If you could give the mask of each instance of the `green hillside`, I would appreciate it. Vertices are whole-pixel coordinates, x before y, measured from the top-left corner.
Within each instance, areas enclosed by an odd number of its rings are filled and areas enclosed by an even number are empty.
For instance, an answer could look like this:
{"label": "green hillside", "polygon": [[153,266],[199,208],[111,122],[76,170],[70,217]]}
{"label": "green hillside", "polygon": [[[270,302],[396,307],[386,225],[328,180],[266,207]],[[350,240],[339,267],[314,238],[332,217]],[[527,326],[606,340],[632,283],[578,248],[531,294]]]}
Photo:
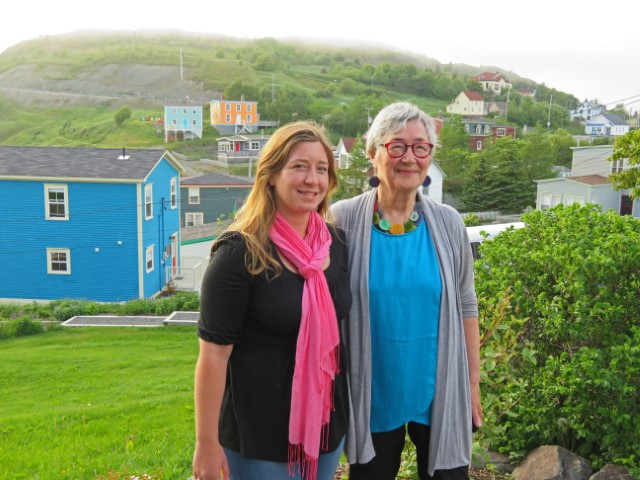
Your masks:
{"label": "green hillside", "polygon": [[[0,107],[4,114],[0,119],[0,144],[121,147],[166,147],[163,132],[151,123],[140,118],[163,116],[164,105],[202,104],[207,124],[209,101],[225,94],[227,98],[245,98],[258,101],[261,119],[285,122],[301,118],[313,119],[326,125],[335,141],[341,136],[354,136],[367,130],[367,112],[374,114],[385,104],[395,100],[411,100],[433,115],[443,112],[447,104],[463,89],[477,89],[478,85],[469,79],[481,69],[463,65],[443,65],[426,57],[376,48],[353,48],[281,42],[273,39],[241,40],[226,37],[176,33],[126,33],[81,34],[43,37],[18,44],[0,55]],[[214,144],[217,132],[209,126],[202,141],[171,144],[170,148],[183,153],[208,151]],[[124,105],[132,110],[132,117],[119,127],[113,116]],[[508,73],[515,88],[537,86],[532,82]],[[571,101],[572,96],[547,89],[554,97],[554,102]]]}

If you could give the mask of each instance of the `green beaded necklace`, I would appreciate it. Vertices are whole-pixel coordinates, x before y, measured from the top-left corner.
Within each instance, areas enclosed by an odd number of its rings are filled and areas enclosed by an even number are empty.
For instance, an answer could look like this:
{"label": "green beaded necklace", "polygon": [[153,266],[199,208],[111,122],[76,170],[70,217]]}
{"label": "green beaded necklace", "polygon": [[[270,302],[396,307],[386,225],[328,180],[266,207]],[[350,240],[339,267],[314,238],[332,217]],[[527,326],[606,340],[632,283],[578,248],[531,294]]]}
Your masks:
{"label": "green beaded necklace", "polygon": [[422,206],[418,201],[416,204],[407,221],[403,224],[391,224],[388,220],[383,217],[383,213],[379,206],[377,200],[374,205],[374,211],[372,225],[382,232],[397,235],[407,233],[414,231],[423,220]]}

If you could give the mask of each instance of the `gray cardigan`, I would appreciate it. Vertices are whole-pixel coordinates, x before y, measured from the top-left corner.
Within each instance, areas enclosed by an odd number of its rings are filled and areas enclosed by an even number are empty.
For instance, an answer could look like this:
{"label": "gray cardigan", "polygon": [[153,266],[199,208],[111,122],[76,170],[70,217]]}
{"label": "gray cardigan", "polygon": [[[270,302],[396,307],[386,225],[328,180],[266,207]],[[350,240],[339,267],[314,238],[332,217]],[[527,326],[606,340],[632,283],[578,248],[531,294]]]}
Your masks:
{"label": "gray cardigan", "polygon": [[[463,321],[465,317],[478,317],[477,301],[474,287],[473,260],[465,226],[459,214],[451,207],[438,204],[420,194],[428,227],[433,239],[440,268],[442,286],[438,338],[438,348],[435,397],[432,406],[428,472],[431,476],[435,470],[456,468],[471,463],[472,437],[472,422],[469,377]],[[349,463],[368,463],[374,456],[370,428],[371,380],[371,359],[369,301],[369,264],[372,221],[377,189],[372,190],[353,198],[337,202],[330,208],[336,224],[346,232],[348,240],[350,278],[353,300],[349,321],[343,325],[345,338],[348,343],[350,417],[345,452]],[[400,364],[388,368],[401,368]]]}

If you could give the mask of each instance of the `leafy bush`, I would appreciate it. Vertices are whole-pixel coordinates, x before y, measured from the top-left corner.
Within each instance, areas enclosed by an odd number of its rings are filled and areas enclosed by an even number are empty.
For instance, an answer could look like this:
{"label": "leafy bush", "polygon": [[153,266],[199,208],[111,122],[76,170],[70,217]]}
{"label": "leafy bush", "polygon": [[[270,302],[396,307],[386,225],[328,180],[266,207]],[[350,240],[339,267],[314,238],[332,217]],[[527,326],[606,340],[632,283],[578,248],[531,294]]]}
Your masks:
{"label": "leafy bush", "polygon": [[594,204],[583,207],[575,205],[524,214],[525,228],[506,232],[481,245],[481,259],[476,262],[476,286],[479,298],[483,341],[483,399],[485,403],[487,432],[493,447],[517,457],[540,445],[557,444],[588,458],[596,468],[608,463],[623,463],[632,468],[640,469],[640,422],[628,414],[640,410],[640,356],[640,334],[637,320],[640,316],[640,221],[629,216],[622,217],[613,212],[603,213]]}
{"label": "leafy bush", "polygon": [[65,321],[75,316],[82,315],[95,315],[101,312],[101,311],[97,303],[84,300],[64,299],[51,302],[50,305],[52,309],[52,316],[59,321]]}
{"label": "leafy bush", "polygon": [[21,336],[34,335],[44,331],[42,325],[39,321],[35,321],[25,316],[24,316],[14,320],[0,322],[0,339]]}

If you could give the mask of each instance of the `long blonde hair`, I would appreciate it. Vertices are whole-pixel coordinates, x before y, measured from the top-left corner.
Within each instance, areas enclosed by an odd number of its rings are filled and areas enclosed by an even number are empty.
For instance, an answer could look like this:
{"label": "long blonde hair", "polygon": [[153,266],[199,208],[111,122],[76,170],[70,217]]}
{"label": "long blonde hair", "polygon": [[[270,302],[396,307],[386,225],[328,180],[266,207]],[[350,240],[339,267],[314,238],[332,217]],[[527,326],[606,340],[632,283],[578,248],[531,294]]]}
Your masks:
{"label": "long blonde hair", "polygon": [[327,219],[329,213],[330,197],[337,186],[337,177],[333,152],[324,127],[311,122],[300,121],[285,125],[277,130],[266,143],[259,157],[254,185],[246,201],[237,213],[234,220],[227,230],[229,232],[239,232],[245,239],[248,250],[245,262],[248,271],[251,275],[256,275],[266,270],[272,270],[277,277],[281,270],[280,263],[267,251],[268,234],[276,212],[274,188],[269,184],[270,180],[284,168],[293,149],[302,142],[320,142],[325,149],[329,163],[328,170],[329,180],[327,194],[317,208],[318,213]]}

